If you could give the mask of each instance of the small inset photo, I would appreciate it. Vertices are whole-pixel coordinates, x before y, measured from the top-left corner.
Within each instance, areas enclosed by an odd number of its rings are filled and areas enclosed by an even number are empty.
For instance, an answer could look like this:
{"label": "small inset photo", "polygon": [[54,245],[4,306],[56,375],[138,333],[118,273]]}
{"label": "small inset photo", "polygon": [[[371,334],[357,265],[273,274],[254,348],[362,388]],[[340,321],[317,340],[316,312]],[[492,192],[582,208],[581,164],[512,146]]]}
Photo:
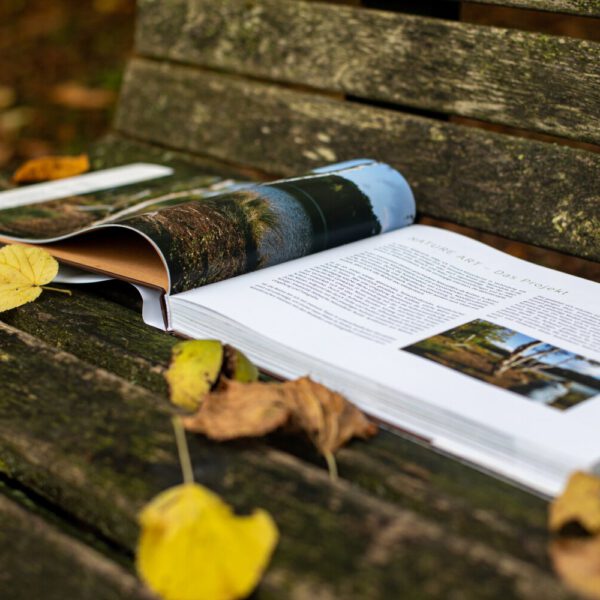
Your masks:
{"label": "small inset photo", "polygon": [[485,320],[474,320],[401,349],[485,382],[521,395],[528,399],[562,410],[569,408],[600,393],[600,363],[511,329]]}

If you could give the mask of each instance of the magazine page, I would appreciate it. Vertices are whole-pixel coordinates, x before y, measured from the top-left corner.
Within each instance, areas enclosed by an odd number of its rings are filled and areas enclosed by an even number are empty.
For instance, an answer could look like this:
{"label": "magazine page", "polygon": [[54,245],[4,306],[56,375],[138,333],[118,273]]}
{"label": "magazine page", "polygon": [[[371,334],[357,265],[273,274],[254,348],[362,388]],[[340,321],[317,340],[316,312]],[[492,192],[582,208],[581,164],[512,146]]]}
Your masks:
{"label": "magazine page", "polygon": [[162,254],[168,267],[172,294],[195,288],[405,226],[413,222],[415,215],[414,199],[408,184],[398,172],[385,164],[366,159],[342,163],[315,170],[306,176],[267,183],[239,185],[218,195],[206,196],[199,201],[181,203],[156,210],[147,207],[142,214],[119,220],[116,224],[136,230],[152,241]]}
{"label": "magazine page", "polygon": [[[311,374],[318,379],[327,379],[328,364],[343,370],[352,381],[367,380],[398,392],[398,396],[421,399],[437,409],[503,434],[516,448],[561,455],[564,464],[591,464],[600,458],[600,436],[596,435],[600,416],[600,285],[524,262],[457,234],[431,227],[416,225],[405,229],[190,292],[172,297],[173,325],[177,331],[197,334],[202,328],[201,317],[195,327],[194,310],[224,317],[259,336],[311,358]],[[362,408],[386,421],[403,427],[402,417],[393,403],[375,406],[363,399]],[[292,366],[281,364],[278,369],[282,376],[299,375]],[[452,439],[434,441],[452,451]],[[252,341],[243,350],[253,353]],[[352,395],[352,385],[343,390]]]}
{"label": "magazine page", "polygon": [[0,237],[30,242],[46,242],[56,240],[107,222],[115,221],[134,212],[143,210],[150,200],[153,207],[171,202],[184,187],[186,194],[182,201],[189,200],[189,196],[197,192],[204,194],[220,182],[220,178],[210,175],[202,175],[178,165],[176,178],[174,169],[166,166],[146,163],[136,163],[97,171],[74,177],[0,191]]}

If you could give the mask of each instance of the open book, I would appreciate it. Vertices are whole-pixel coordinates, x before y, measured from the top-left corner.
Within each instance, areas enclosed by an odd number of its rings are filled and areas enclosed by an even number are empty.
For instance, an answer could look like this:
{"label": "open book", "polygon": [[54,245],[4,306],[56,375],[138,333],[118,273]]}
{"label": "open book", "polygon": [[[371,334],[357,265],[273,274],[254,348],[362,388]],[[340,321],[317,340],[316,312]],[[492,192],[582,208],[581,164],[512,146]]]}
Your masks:
{"label": "open book", "polygon": [[[196,182],[197,199],[170,206],[185,196],[184,190],[144,192],[142,206],[120,209],[117,228],[136,228],[151,245],[169,279],[146,281],[135,268],[147,265],[138,247],[124,245],[118,260],[131,268],[130,274],[115,273],[150,289],[170,291],[164,298],[169,328],[187,337],[219,338],[238,347],[267,372],[283,377],[308,375],[338,391],[385,424],[412,433],[440,449],[542,493],[554,496],[574,469],[598,470],[600,459],[600,285],[522,261],[460,235],[432,227],[413,225],[414,201],[405,180],[390,167],[371,161],[357,161],[319,170],[303,178],[260,185],[234,185],[223,191],[224,182]],[[97,246],[109,243],[116,254],[122,239],[105,222],[92,226],[92,259]],[[186,234],[164,244],[155,223],[172,233],[176,224]],[[206,207],[217,215],[205,225],[194,220]],[[3,214],[17,215],[16,207],[0,214],[0,235],[9,234]],[[227,219],[241,207],[248,213],[232,225]],[[95,263],[91,268],[104,274],[112,271]]]}

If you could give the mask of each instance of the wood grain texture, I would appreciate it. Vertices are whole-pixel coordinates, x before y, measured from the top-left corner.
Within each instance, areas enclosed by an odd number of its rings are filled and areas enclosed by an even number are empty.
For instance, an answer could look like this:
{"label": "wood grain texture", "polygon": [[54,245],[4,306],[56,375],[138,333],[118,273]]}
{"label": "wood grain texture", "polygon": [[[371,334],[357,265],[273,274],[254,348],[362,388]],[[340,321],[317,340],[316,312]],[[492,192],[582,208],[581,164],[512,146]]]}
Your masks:
{"label": "wood grain texture", "polygon": [[133,574],[79,541],[63,533],[37,516],[0,494],[0,577],[3,600],[30,600],[34,599],[55,600],[75,599],[80,600],[158,600],[147,592]]}
{"label": "wood grain texture", "polygon": [[[546,569],[501,551],[488,542],[450,533],[446,527],[411,510],[370,496],[342,482],[331,484],[324,473],[281,453],[254,445],[215,445],[195,436],[190,443],[196,479],[222,494],[240,510],[261,506],[273,513],[281,531],[280,545],[257,598],[351,597],[356,598],[448,598],[448,589],[457,597],[490,598],[505,597],[561,599],[571,597]],[[63,352],[57,352],[30,335],[0,323],[0,378],[7,383],[0,399],[0,465],[5,475],[15,478],[118,543],[132,550],[137,536],[136,512],[154,493],[180,481],[167,404],[161,398]]]}
{"label": "wood grain texture", "polygon": [[[367,444],[354,444],[338,453],[338,464],[341,476],[363,494],[398,507],[407,508],[444,528],[449,536],[457,535],[490,544],[494,549],[547,570],[546,547],[546,505],[542,500],[478,472],[407,439],[382,431],[377,437]],[[138,370],[138,379],[161,398],[166,412],[167,404],[162,385],[155,386],[151,375],[164,369],[168,360],[167,347],[176,343],[177,339],[142,324],[139,314],[89,294],[74,290],[74,296],[68,299],[46,293],[40,300],[3,315],[6,324],[45,340],[49,346],[66,350],[84,364],[126,376],[128,366],[146,348],[164,348],[158,353],[148,353],[149,359],[137,367],[148,372],[144,377]],[[248,456],[243,447],[235,444],[216,445],[196,440],[201,449],[199,468],[211,474],[211,483],[228,474],[223,469],[225,464],[237,465],[234,469],[251,469],[248,478],[263,468],[286,468],[287,464],[299,466],[289,455],[314,466],[303,472],[310,478],[325,478],[323,460],[304,443],[285,437],[274,437],[269,440],[270,449],[262,441],[251,445],[253,452]],[[110,332],[124,330],[133,341],[128,360],[119,340],[106,339]],[[139,479],[160,472],[161,467],[133,473],[132,487],[139,485]],[[118,421],[121,392],[115,389],[115,399],[104,410],[114,411]],[[144,419],[155,410],[149,405],[141,414],[141,432],[147,424]],[[115,451],[110,440],[115,431],[103,443],[107,444],[107,460]],[[152,426],[148,430],[149,444],[155,444],[157,430]],[[133,430],[137,424],[124,422],[114,426]],[[264,491],[272,490],[279,484],[275,481],[268,484]],[[106,340],[104,350],[98,345],[103,336]],[[99,522],[106,525],[107,517],[103,514]],[[140,445],[136,436],[132,452]],[[107,437],[100,431],[91,436]],[[243,467],[247,460],[252,460],[252,466]],[[134,386],[135,394],[141,394],[139,387]],[[83,419],[101,418],[100,414]],[[50,494],[43,483],[44,495]],[[71,311],[71,299],[77,306]],[[29,430],[28,425],[17,430]],[[101,443],[96,438],[91,444]],[[70,425],[64,425],[66,434]],[[27,473],[27,482],[33,478]],[[124,491],[130,494],[128,485]]]}
{"label": "wood grain texture", "polygon": [[503,135],[317,95],[185,67],[139,59],[132,62],[126,75],[117,118],[117,128],[128,135],[175,149],[242,164],[278,175],[294,175],[327,163],[364,156],[381,159],[400,169],[413,187],[421,213],[591,259],[600,261],[600,188],[598,182],[600,154]]}
{"label": "wood grain texture", "polygon": [[600,17],[600,1],[596,0],[473,0],[473,3],[498,5],[511,7],[570,14],[582,16],[595,17]]}
{"label": "wood grain texture", "polygon": [[600,141],[600,44],[589,41],[419,17],[398,13],[295,0],[220,0],[217,10],[213,0],[173,0],[158,4],[153,0],[141,0],[138,21],[137,47],[141,54],[277,81],[311,86],[318,89],[422,109],[478,119],[596,143]]}

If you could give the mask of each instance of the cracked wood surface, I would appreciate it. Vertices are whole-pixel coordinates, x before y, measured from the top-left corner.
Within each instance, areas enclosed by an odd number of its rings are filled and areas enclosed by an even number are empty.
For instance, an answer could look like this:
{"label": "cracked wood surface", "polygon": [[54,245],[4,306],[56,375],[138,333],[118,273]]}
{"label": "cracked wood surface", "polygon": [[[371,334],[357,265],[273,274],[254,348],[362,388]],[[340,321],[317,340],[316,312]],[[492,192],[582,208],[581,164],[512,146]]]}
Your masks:
{"label": "cracked wood surface", "polygon": [[[282,540],[259,597],[278,597],[447,598],[449,591],[467,598],[538,598],[541,590],[548,599],[570,597],[550,573],[546,555],[545,502],[402,438],[384,432],[371,443],[355,443],[338,454],[342,481],[332,486],[318,459],[305,445],[284,439],[218,445],[191,435],[192,456],[197,480],[216,490],[241,511],[260,505],[272,512],[282,532]],[[5,314],[0,325],[0,377],[5,384],[0,403],[0,464],[4,475],[19,482],[116,543],[131,551],[137,535],[136,510],[154,494],[180,480],[169,416],[171,412],[163,388],[152,376],[140,376],[140,369],[155,374],[164,368],[174,338],[142,324],[136,312],[77,290],[71,299],[46,294],[38,301]],[[132,367],[141,385],[132,384],[120,376],[130,377]]]}
{"label": "cracked wood surface", "polygon": [[330,162],[366,156],[383,160],[398,168],[412,185],[420,213],[590,259],[600,260],[600,190],[598,186],[600,154],[490,132],[337,99],[185,67],[138,59],[131,62],[125,78],[117,119],[117,129],[140,140],[280,175],[295,175]]}
{"label": "cracked wood surface", "polygon": [[600,144],[600,44],[591,41],[414,16],[400,13],[294,0],[220,0],[217,11],[212,0],[172,0],[158,4],[153,0],[142,0],[139,5],[137,48],[140,54],[263,79],[307,86],[322,90],[424,110],[461,116]]}

